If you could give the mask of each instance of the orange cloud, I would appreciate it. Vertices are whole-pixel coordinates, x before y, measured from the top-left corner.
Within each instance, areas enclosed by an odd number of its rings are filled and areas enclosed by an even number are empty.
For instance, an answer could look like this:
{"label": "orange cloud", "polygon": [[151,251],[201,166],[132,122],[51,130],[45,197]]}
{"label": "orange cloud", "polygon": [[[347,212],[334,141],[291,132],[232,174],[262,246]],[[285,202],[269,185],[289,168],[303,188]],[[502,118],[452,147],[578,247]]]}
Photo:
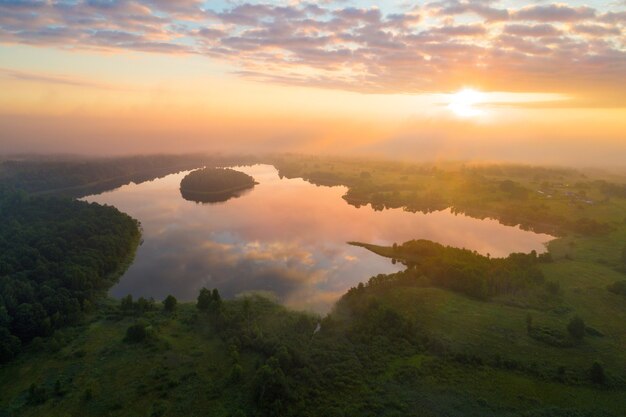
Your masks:
{"label": "orange cloud", "polygon": [[498,1],[443,0],[408,9],[396,8],[392,10],[356,7],[339,2],[327,2],[322,5],[299,3],[284,5],[242,3],[223,10],[212,8],[197,0],[174,2],[150,0],[95,0],[73,3],[11,0],[0,3],[0,42],[82,49],[142,51],[170,54],[195,54],[227,62],[242,76],[264,81],[366,92],[397,93],[441,92],[459,88],[466,83],[480,84],[483,89],[498,91],[560,92],[580,96],[581,102],[612,106],[626,104],[626,52],[622,28],[626,20],[620,6],[603,12],[588,6],[576,7],[558,3],[506,8]]}

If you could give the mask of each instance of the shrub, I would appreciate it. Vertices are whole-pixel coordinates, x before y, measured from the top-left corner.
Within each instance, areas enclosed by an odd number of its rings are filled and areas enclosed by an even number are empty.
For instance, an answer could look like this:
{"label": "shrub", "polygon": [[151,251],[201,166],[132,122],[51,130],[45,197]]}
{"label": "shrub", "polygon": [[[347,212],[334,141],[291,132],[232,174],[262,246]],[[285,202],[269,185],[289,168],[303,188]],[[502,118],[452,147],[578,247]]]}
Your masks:
{"label": "shrub", "polygon": [[582,340],[585,334],[586,327],[584,321],[578,316],[574,316],[570,321],[567,327],[568,332],[574,339],[579,341]]}
{"label": "shrub", "polygon": [[34,384],[30,384],[27,400],[28,404],[35,405],[42,404],[46,401],[48,397],[46,391],[44,387],[40,387]]}
{"label": "shrub", "polygon": [[139,343],[145,341],[147,338],[147,334],[146,326],[142,323],[137,323],[127,328],[126,334],[125,341],[131,343]]}
{"label": "shrub", "polygon": [[534,326],[536,327],[532,327],[528,333],[530,337],[536,340],[555,347],[571,347],[573,344],[570,338],[563,332],[559,330],[553,329],[546,327],[538,327]]}
{"label": "shrub", "polygon": [[546,284],[547,291],[552,295],[557,295],[560,291],[560,285],[558,282],[554,281],[547,281]]}
{"label": "shrub", "polygon": [[5,327],[0,327],[0,364],[9,361],[15,357],[19,352],[21,344],[20,339],[17,337],[12,335],[9,330],[4,328]]}
{"label": "shrub", "polygon": [[231,370],[230,377],[231,382],[236,382],[240,381],[243,373],[243,368],[238,364],[234,364]]}
{"label": "shrub", "polygon": [[600,384],[604,384],[605,380],[605,376],[603,368],[598,362],[594,362],[590,370],[590,378],[593,383]]}
{"label": "shrub", "polygon": [[59,396],[59,397],[64,395],[65,393],[62,386],[61,381],[58,379],[57,379],[54,385],[54,391],[53,389],[54,395]]}
{"label": "shrub", "polygon": [[82,400],[85,401],[90,401],[93,397],[93,392],[91,388],[86,388],[82,395]]}
{"label": "shrub", "polygon": [[122,298],[120,304],[120,306],[123,312],[128,313],[128,312],[132,312],[133,308],[133,300],[132,295],[128,294],[127,296]]}

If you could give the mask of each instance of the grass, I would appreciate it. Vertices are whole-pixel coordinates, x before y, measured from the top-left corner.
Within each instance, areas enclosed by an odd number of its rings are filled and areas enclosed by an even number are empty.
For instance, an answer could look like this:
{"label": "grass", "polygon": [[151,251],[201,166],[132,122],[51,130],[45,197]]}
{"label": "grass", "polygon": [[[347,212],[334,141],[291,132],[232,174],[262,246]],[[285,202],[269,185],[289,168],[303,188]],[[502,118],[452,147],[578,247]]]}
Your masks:
{"label": "grass", "polygon": [[[412,371],[418,376],[419,389],[429,402],[443,408],[441,404],[452,404],[455,409],[452,415],[504,415],[518,416],[525,411],[531,413],[535,410],[543,410],[551,408],[581,412],[587,412],[591,415],[602,415],[597,405],[602,404],[603,410],[620,416],[626,405],[624,401],[615,401],[617,397],[615,392],[599,390],[584,386],[569,386],[565,388],[562,383],[546,380],[537,380],[521,373],[477,366],[474,367],[448,363],[436,358],[423,355],[417,355],[394,362],[385,378],[392,379]],[[401,382],[411,385],[410,380]],[[443,416],[446,410],[439,410]],[[485,408],[491,411],[485,414]]]}
{"label": "grass", "polygon": [[[429,287],[400,287],[379,295],[387,305],[416,321],[426,332],[442,340],[455,351],[471,353],[487,359],[499,357],[536,367],[548,375],[555,375],[558,368],[562,366],[580,375],[587,371],[595,360],[600,362],[619,385],[626,383],[626,304],[624,297],[607,291],[607,285],[624,278],[624,274],[616,270],[610,262],[600,264],[596,260],[600,252],[617,263],[619,242],[626,242],[625,230],[621,228],[602,238],[567,237],[552,241],[548,249],[555,259],[552,263],[539,263],[547,281],[559,282],[560,294],[549,300],[536,300],[532,303],[520,302],[519,297],[497,297],[490,302],[480,301],[442,289]],[[583,341],[569,348],[555,347],[530,337],[527,332],[526,318],[529,313],[532,317],[534,327],[542,327],[567,334],[567,325],[570,319],[576,315],[582,317],[587,326],[599,331],[600,336],[586,336]],[[393,248],[362,244],[358,244],[383,256],[394,258]]]}
{"label": "grass", "polygon": [[[0,402],[9,410],[19,410],[19,415],[27,416],[50,415],[117,415],[132,416],[158,414],[160,408],[174,407],[188,415],[204,415],[197,410],[226,410],[227,398],[216,397],[212,392],[227,382],[230,369],[225,343],[200,322],[192,324],[184,324],[195,313],[195,307],[183,304],[175,315],[158,312],[152,313],[146,318],[158,331],[158,340],[151,344],[130,344],[123,341],[127,327],[136,322],[136,318],[128,317],[117,320],[106,319],[100,314],[83,327],[63,330],[70,342],[57,352],[31,352],[3,367],[0,373]],[[51,394],[57,378],[66,392],[63,396],[53,396],[41,406],[26,406],[27,394],[31,382],[43,387]],[[92,398],[87,400],[84,393],[91,390]],[[224,412],[211,415],[228,415]]]}

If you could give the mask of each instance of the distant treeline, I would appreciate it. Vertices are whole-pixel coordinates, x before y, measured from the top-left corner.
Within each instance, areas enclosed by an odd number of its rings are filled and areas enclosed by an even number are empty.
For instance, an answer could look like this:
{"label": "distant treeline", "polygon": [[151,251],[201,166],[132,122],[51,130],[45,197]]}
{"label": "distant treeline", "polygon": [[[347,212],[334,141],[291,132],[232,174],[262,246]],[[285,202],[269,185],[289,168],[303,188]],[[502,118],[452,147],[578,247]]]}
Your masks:
{"label": "distant treeline", "polygon": [[403,208],[409,211],[427,213],[451,208],[455,212],[479,218],[496,218],[505,225],[519,225],[524,229],[555,235],[573,233],[591,236],[609,233],[615,228],[603,219],[604,212],[598,209],[612,198],[626,198],[626,184],[618,184],[600,180],[590,181],[586,175],[571,169],[567,169],[512,165],[496,165],[476,166],[460,164],[444,164],[440,165],[358,160],[341,158],[324,159],[316,157],[294,156],[275,157],[274,163],[280,175],[289,178],[300,177],[315,184],[328,186],[341,185],[350,187],[343,197],[348,203],[357,207],[369,204],[376,210],[392,208]]}
{"label": "distant treeline", "polygon": [[134,219],[112,207],[65,199],[46,197],[32,197],[23,192],[10,191],[0,188],[0,347],[0,362],[7,361],[19,352],[21,344],[30,342],[33,338],[51,335],[55,329],[65,325],[77,323],[96,297],[111,285],[128,261],[139,239],[140,234],[138,224]]}
{"label": "distant treeline", "polygon": [[139,183],[150,180],[176,172],[198,168],[204,166],[219,166],[235,164],[246,164],[256,162],[256,158],[251,156],[229,157],[198,155],[151,155],[113,158],[54,160],[34,160],[10,159],[0,163],[0,181],[4,184],[30,193],[51,194],[75,197],[81,197],[106,191],[132,182]]}

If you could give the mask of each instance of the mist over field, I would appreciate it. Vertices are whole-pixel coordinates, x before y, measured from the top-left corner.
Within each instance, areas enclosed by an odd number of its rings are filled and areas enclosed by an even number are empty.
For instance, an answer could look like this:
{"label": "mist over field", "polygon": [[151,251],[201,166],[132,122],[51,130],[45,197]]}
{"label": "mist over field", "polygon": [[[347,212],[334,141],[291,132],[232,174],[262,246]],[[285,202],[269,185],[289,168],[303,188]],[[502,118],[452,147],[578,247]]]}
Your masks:
{"label": "mist over field", "polygon": [[195,126],[186,122],[163,125],[147,119],[127,120],[87,117],[18,115],[20,116],[0,116],[2,154],[78,154],[93,156],[102,156],[167,153],[209,152],[258,154],[291,152],[312,154],[352,156],[422,161],[446,161],[505,162],[619,169],[626,166],[626,140],[616,132],[614,137],[602,138],[596,136],[596,126],[584,126],[577,134],[564,134],[554,127],[547,128],[531,126],[521,129],[514,123],[499,127],[476,125],[470,122],[428,120],[424,121],[408,120],[394,122],[391,127],[385,124],[350,120],[287,120],[283,122],[239,121],[212,121],[214,126]]}

